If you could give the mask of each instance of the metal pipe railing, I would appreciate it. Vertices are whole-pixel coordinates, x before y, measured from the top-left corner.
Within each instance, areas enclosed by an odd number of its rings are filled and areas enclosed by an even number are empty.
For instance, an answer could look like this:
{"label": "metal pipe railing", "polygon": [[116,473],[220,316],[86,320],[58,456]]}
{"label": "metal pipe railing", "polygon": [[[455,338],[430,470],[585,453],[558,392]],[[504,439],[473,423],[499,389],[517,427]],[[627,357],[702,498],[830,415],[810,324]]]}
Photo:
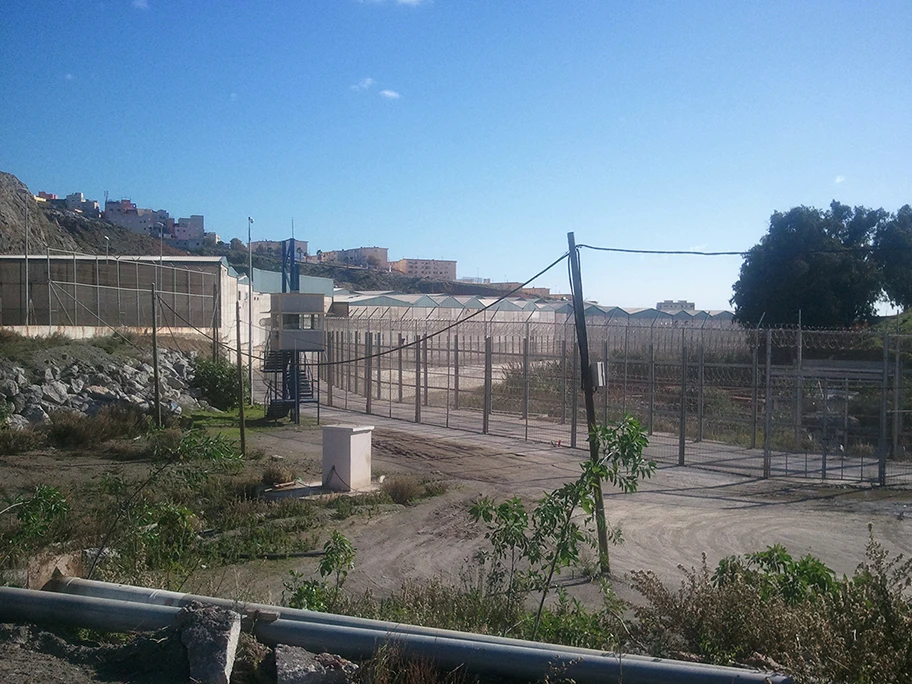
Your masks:
{"label": "metal pipe railing", "polygon": [[[409,654],[431,659],[445,667],[464,665],[480,671],[540,679],[554,666],[573,668],[573,674],[563,675],[582,681],[604,681],[607,676],[629,682],[768,682],[786,684],[791,681],[788,677],[747,670],[604,652],[588,649],[403,624],[253,603],[241,603],[230,600],[59,576],[49,582],[42,593],[63,592],[73,597],[135,606],[137,601],[175,610],[194,601],[237,611],[242,614],[244,628],[251,631],[265,644],[279,643],[335,652],[350,658],[365,658],[373,654],[380,642],[394,643]],[[519,663],[513,660],[518,657],[529,671],[518,672]],[[4,610],[0,606],[0,620]]]}

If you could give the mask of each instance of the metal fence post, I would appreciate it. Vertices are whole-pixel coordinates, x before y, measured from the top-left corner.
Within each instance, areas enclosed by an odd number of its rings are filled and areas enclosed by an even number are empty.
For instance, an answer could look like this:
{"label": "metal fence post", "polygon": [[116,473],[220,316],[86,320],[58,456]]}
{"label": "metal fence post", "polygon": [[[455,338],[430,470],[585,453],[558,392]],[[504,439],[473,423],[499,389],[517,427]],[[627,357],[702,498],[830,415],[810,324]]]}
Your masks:
{"label": "metal fence post", "polygon": [[887,437],[888,430],[887,425],[889,394],[889,333],[884,333],[883,338],[883,359],[882,382],[881,398],[880,431],[878,449],[878,483],[882,486],[886,484],[886,471]]}
{"label": "metal fence post", "polygon": [[372,352],[372,347],[374,334],[368,331],[364,337],[364,372],[365,408],[365,413],[369,415],[372,411],[372,367],[373,363]]}
{"label": "metal fence post", "polygon": [[900,406],[901,394],[900,390],[901,368],[900,356],[901,338],[897,333],[896,338],[896,343],[895,364],[893,382],[893,421],[892,447],[891,452],[894,459],[899,458],[899,437],[901,429],[901,411]]}
{"label": "metal fence post", "polygon": [[561,423],[562,425],[566,424],[567,400],[567,370],[566,366],[567,356],[567,350],[566,339],[561,340]]}
{"label": "metal fence post", "polygon": [[359,392],[359,364],[358,360],[360,344],[361,344],[360,337],[360,332],[356,331],[354,334],[354,372],[353,370],[354,378],[354,392],[357,396]]}
{"label": "metal fence post", "polygon": [[605,331],[605,339],[603,345],[603,357],[605,380],[605,385],[601,388],[602,394],[602,421],[603,425],[608,425],[609,385],[610,379],[609,370],[609,353],[608,330],[606,324]]}
{"label": "metal fence post", "polygon": [[758,419],[758,397],[759,375],[759,331],[755,329],[752,332],[753,341],[752,348],[752,354],[751,383],[752,387],[751,400],[751,434],[750,449],[756,448]]}
{"label": "metal fence post", "polygon": [[705,408],[704,399],[705,371],[705,351],[702,339],[702,330],[701,333],[701,342],[699,351],[698,382],[697,430],[697,433],[695,441],[702,442],[703,438]]}
{"label": "metal fence post", "polygon": [[628,390],[629,368],[629,335],[630,323],[628,318],[627,324],[625,327],[624,352],[624,376],[622,398],[622,412],[625,416],[628,412],[627,407]]}
{"label": "metal fence post", "polygon": [[421,338],[416,333],[415,350],[415,423],[421,423],[421,395],[420,391],[421,385]]}
{"label": "metal fence post", "polygon": [[772,389],[772,333],[771,329],[767,329],[766,334],[766,352],[765,389],[764,424],[763,478],[769,478],[771,473],[771,449],[773,422]]}
{"label": "metal fence post", "polygon": [[429,406],[429,401],[428,397],[429,391],[429,370],[428,347],[428,343],[427,330],[425,330],[425,335],[422,341],[422,351],[424,372],[423,373],[423,400],[424,406]]}
{"label": "metal fence post", "polygon": [[350,328],[351,326],[350,320],[346,320],[346,328],[343,341],[343,354],[345,361],[345,378],[346,400],[346,409],[347,407],[347,398],[352,389],[352,381],[351,377],[352,373],[351,352],[352,333]]}
{"label": "metal fence post", "polygon": [[828,468],[827,458],[831,442],[829,434],[828,407],[828,399],[829,393],[828,384],[828,380],[825,376],[822,381],[823,409],[822,448],[822,454],[821,465],[822,479],[826,480]]}
{"label": "metal fence post", "polygon": [[334,361],[334,356],[335,332],[328,332],[328,339],[326,349],[326,356],[327,364],[326,368],[327,386],[327,406],[333,407],[333,390],[335,370]]}
{"label": "metal fence post", "polygon": [[459,333],[453,335],[453,359],[454,381],[454,409],[459,410]]}
{"label": "metal fence post", "polygon": [[527,334],[523,341],[523,384],[522,407],[522,418],[524,422],[524,439],[528,440],[529,414],[529,339]]}
{"label": "metal fence post", "polygon": [[489,434],[489,418],[492,406],[492,375],[493,339],[489,336],[485,336],[485,343],[484,389],[483,416],[483,434]]}
{"label": "metal fence post", "polygon": [[403,347],[405,340],[403,336],[399,333],[398,340],[398,347],[399,345],[398,354],[398,402],[402,404],[403,398]]}
{"label": "metal fence post", "polygon": [[384,357],[381,355],[382,343],[382,332],[378,332],[374,334],[376,344],[371,346],[374,348],[375,359],[372,360],[372,365],[376,365],[376,399],[382,399],[382,362]]}
{"label": "metal fence post", "polygon": [[[648,435],[652,436],[654,428],[655,381],[655,352],[654,343],[650,340],[649,349],[648,388]],[[652,337],[652,329],[649,336]]]}
{"label": "metal fence post", "polygon": [[682,329],[681,340],[681,376],[680,399],[679,432],[678,466],[685,466],[686,421],[686,385],[687,367],[686,344],[685,338],[686,330]]}
{"label": "metal fence post", "polygon": [[572,369],[572,376],[570,384],[571,388],[571,448],[576,448],[577,444],[578,413],[579,363],[579,352],[578,347],[574,345]]}
{"label": "metal fence post", "polygon": [[803,420],[803,389],[804,385],[802,367],[803,369],[803,331],[801,323],[801,316],[799,311],[799,322],[797,334],[797,369],[795,393],[794,424],[794,439],[795,449],[800,443],[800,433]]}

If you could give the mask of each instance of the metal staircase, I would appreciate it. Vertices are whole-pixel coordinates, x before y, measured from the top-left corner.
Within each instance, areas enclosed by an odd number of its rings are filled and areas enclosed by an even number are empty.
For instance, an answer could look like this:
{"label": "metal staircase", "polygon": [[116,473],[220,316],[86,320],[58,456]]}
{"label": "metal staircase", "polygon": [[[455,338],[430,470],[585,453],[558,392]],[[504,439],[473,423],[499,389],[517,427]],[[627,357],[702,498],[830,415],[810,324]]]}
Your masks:
{"label": "metal staircase", "polygon": [[304,352],[292,350],[277,350],[267,348],[263,363],[263,372],[266,379],[267,390],[265,419],[274,421],[291,416],[295,423],[300,423],[301,404],[316,404],[319,420],[319,388]]}

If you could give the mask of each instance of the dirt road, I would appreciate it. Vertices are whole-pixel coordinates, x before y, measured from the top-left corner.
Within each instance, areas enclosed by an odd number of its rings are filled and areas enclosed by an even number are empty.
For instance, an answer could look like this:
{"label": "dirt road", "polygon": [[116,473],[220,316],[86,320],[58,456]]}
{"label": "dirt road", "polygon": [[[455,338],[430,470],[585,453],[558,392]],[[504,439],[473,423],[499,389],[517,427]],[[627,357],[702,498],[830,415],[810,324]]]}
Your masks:
{"label": "dirt road", "polygon": [[[633,600],[638,597],[626,586],[625,575],[634,569],[651,569],[675,584],[682,576],[677,565],[699,565],[703,552],[712,566],[723,556],[760,550],[779,542],[795,557],[811,553],[840,573],[851,574],[863,556],[870,522],[877,538],[892,550],[912,555],[912,519],[905,519],[906,506],[912,506],[912,492],[827,484],[810,480],[758,480],[688,467],[664,467],[635,494],[624,495],[606,490],[606,508],[610,523],[621,527],[625,541],[612,551],[612,568],[616,589],[622,597]],[[483,531],[469,522],[465,510],[479,494],[499,498],[520,495],[531,501],[576,476],[584,451],[479,435],[331,411],[326,422],[373,423],[373,474],[413,473],[443,479],[451,485],[447,494],[395,511],[340,521],[339,527],[357,547],[357,566],[347,581],[349,590],[370,589],[379,594],[389,593],[406,580],[441,576],[457,582],[473,552],[484,545]],[[319,473],[319,432],[288,427],[257,436],[268,453],[285,453],[287,460]],[[261,588],[280,595],[282,579],[274,576]],[[595,595],[594,587],[580,585],[573,589],[582,596]],[[310,561],[298,561],[289,566],[306,570]],[[263,580],[262,567],[255,572]]]}

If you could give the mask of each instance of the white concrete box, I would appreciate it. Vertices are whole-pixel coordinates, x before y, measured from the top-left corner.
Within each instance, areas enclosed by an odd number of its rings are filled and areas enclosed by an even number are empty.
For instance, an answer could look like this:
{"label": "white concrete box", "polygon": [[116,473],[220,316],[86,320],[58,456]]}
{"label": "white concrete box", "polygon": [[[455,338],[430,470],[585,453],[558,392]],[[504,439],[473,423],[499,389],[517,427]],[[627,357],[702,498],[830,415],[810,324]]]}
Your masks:
{"label": "white concrete box", "polygon": [[336,491],[348,491],[368,488],[371,480],[371,433],[375,426],[337,424],[322,427],[322,483],[324,487]]}

